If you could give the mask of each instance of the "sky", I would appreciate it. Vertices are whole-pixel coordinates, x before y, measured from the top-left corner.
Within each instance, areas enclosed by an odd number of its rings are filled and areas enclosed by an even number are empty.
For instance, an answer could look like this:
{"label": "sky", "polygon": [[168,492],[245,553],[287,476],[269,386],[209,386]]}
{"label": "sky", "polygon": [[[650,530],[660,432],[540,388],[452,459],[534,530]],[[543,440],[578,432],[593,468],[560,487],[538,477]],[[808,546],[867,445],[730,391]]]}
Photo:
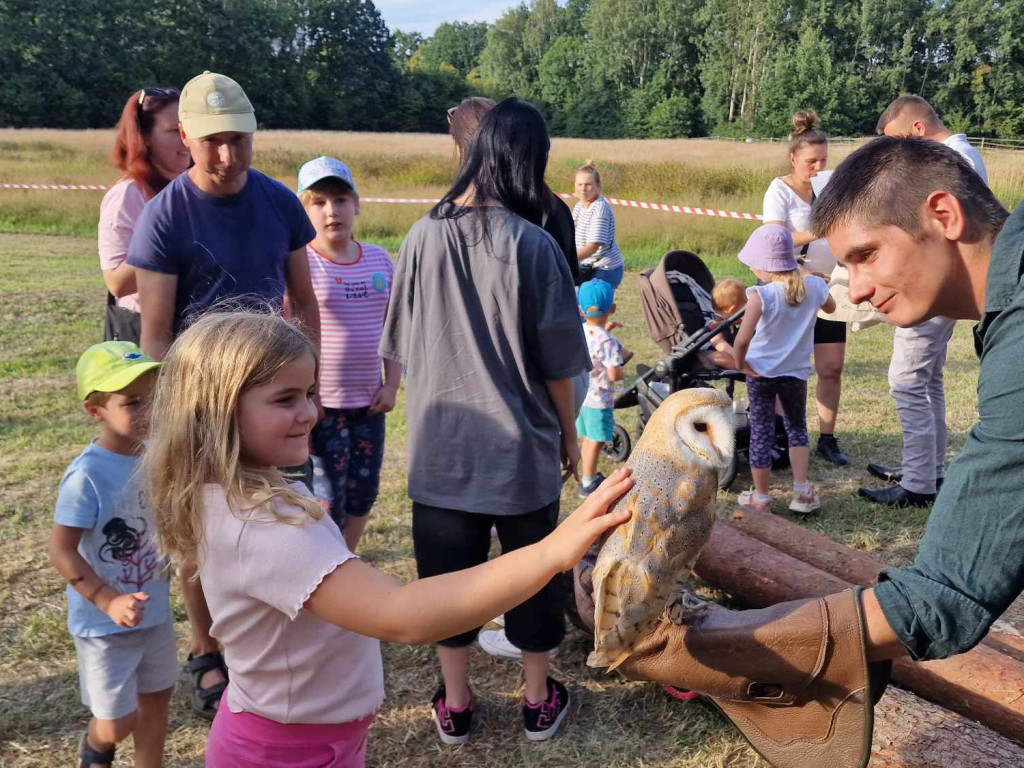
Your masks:
{"label": "sky", "polygon": [[510,7],[517,4],[517,0],[477,0],[471,3],[464,0],[375,0],[375,4],[391,32],[397,29],[407,32],[416,31],[426,36],[431,35],[439,24],[448,21],[482,21],[493,22],[498,18]]}

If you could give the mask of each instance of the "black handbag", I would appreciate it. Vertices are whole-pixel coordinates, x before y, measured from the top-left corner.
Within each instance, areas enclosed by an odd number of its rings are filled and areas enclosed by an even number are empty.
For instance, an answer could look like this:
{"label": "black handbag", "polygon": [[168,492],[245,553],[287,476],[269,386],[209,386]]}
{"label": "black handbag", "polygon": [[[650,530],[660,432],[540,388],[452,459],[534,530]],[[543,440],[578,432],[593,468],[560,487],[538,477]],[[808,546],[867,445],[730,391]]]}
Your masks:
{"label": "black handbag", "polygon": [[128,341],[139,345],[141,337],[141,315],[137,312],[117,305],[115,297],[108,292],[105,318],[104,323],[104,341]]}

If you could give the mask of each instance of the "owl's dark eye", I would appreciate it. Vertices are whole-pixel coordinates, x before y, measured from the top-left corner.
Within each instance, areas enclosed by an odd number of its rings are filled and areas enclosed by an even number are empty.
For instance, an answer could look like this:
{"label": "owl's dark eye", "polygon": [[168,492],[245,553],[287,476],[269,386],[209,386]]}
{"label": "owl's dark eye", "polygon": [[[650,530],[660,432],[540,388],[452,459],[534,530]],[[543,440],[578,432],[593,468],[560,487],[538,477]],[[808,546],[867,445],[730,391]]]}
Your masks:
{"label": "owl's dark eye", "polygon": [[706,433],[708,429],[708,426],[706,422],[697,421],[699,422],[694,422],[694,427],[698,432],[702,433]]}

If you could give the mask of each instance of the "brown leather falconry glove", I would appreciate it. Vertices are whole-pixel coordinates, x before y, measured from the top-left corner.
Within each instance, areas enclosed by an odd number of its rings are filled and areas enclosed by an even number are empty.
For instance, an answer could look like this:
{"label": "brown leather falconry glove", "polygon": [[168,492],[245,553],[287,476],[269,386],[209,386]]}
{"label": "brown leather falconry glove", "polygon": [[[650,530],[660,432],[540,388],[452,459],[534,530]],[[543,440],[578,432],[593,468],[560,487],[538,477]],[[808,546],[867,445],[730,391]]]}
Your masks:
{"label": "brown leather falconry glove", "polygon": [[[864,626],[858,588],[822,598],[788,602],[761,609],[734,612],[697,599],[683,599],[670,606],[656,628],[638,642],[635,650],[618,669],[624,676],[694,690],[709,696],[764,758],[778,768],[863,768],[869,760],[873,725],[873,706],[887,685],[890,663],[868,665],[865,653]],[[593,627],[594,613],[590,575],[594,559],[588,555],[575,570],[575,590],[580,617]]]}

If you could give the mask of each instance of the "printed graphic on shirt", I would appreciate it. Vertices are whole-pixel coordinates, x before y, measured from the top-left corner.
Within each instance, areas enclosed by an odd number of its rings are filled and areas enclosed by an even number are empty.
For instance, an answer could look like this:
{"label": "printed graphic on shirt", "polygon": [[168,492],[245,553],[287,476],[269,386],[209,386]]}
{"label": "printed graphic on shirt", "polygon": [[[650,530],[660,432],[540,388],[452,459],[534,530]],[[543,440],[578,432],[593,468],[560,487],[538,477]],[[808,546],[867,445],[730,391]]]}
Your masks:
{"label": "printed graphic on shirt", "polygon": [[599,326],[584,324],[584,331],[593,367],[591,371],[588,392],[583,405],[591,408],[602,409],[613,408],[616,385],[608,376],[608,369],[623,365],[620,345],[611,333]]}
{"label": "printed graphic on shirt", "polygon": [[163,564],[155,546],[147,535],[147,523],[144,517],[134,516],[128,519],[117,517],[112,518],[102,527],[102,533],[105,539],[99,550],[98,556],[101,561],[108,563],[115,563],[121,566],[119,582],[134,591],[140,591],[144,586],[159,570]]}

